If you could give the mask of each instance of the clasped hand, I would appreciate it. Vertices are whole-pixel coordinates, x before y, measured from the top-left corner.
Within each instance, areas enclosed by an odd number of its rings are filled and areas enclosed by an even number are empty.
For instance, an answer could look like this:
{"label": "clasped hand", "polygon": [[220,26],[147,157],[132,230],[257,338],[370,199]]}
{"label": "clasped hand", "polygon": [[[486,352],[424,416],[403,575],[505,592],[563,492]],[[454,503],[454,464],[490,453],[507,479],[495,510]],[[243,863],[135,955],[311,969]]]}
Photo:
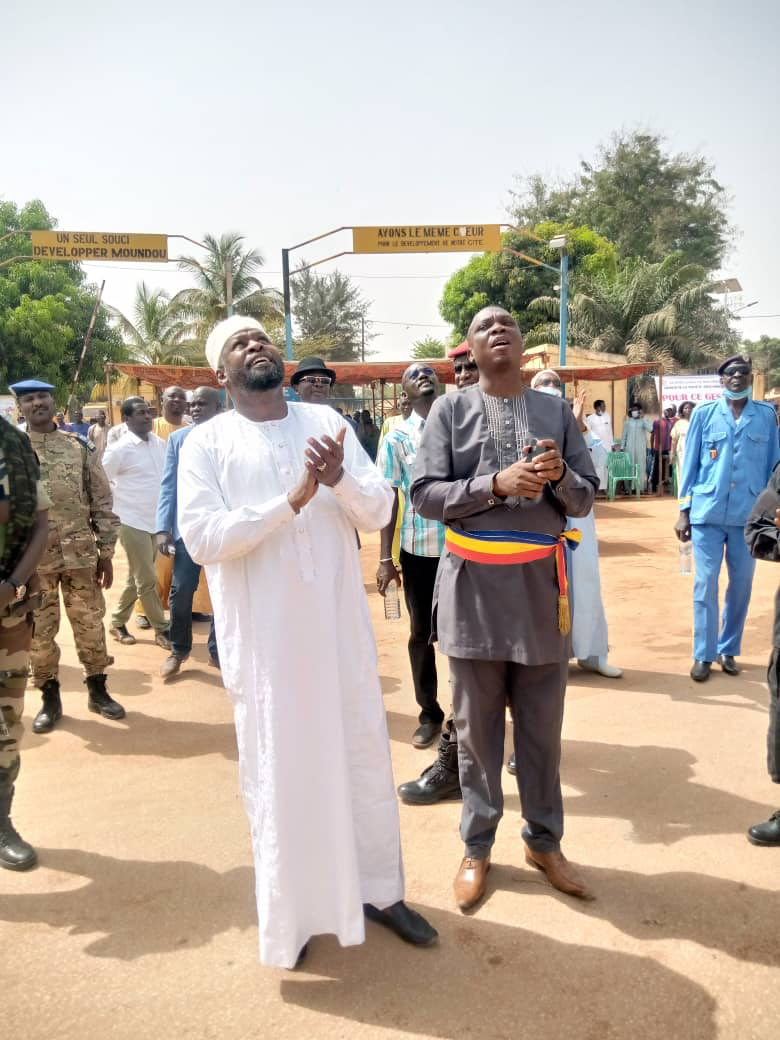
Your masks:
{"label": "clasped hand", "polygon": [[334,439],[325,434],[320,441],[313,437],[308,439],[304,462],[305,471],[298,483],[288,494],[288,500],[295,513],[299,512],[315,495],[320,484],[331,487],[339,481],[343,473],[343,462],[344,454],[343,445],[347,427],[342,427]]}
{"label": "clasped hand", "polygon": [[551,440],[540,440],[537,446],[548,449],[530,461],[518,461],[498,473],[494,479],[494,490],[502,497],[512,496],[530,499],[539,497],[546,483],[560,479],[564,472],[564,463],[558,446]]}

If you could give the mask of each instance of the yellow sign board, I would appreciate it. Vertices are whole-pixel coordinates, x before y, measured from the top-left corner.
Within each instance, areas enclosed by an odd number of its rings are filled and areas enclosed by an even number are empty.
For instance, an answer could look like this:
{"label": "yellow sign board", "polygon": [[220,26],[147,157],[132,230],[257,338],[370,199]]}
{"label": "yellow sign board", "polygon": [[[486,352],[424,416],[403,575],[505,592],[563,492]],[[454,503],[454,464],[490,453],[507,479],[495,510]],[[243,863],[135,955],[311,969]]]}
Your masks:
{"label": "yellow sign board", "polygon": [[31,236],[33,258],[60,261],[111,261],[166,262],[168,258],[167,235],[93,232],[71,232],[55,230],[51,231],[32,231]]}
{"label": "yellow sign board", "polygon": [[388,254],[423,252],[451,252],[455,251],[478,252],[492,252],[501,250],[500,225],[439,225],[360,227],[353,228],[353,252],[357,254],[373,253]]}

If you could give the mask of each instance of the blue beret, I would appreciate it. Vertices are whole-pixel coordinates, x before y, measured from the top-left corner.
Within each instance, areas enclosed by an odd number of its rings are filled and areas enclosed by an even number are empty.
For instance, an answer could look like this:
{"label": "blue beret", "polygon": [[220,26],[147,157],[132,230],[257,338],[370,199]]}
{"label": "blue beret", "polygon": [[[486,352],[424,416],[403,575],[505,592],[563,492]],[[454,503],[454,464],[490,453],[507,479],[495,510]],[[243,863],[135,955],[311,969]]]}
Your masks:
{"label": "blue beret", "polygon": [[24,394],[39,391],[45,391],[52,392],[55,388],[54,386],[42,381],[34,379],[23,380],[9,386],[9,388],[17,397]]}
{"label": "blue beret", "polygon": [[718,368],[718,374],[723,375],[726,369],[731,365],[740,364],[748,366],[752,371],[752,361],[750,357],[740,354],[729,357]]}

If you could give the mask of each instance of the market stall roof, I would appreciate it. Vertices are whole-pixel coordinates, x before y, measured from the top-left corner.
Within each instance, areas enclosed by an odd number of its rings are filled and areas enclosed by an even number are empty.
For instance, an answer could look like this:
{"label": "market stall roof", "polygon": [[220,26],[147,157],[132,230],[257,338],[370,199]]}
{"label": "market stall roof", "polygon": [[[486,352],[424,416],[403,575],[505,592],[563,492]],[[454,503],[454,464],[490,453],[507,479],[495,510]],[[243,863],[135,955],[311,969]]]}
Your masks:
{"label": "market stall roof", "polygon": [[[177,385],[188,391],[200,386],[218,386],[214,372],[207,367],[117,364],[108,364],[108,368],[161,388]],[[329,363],[337,375],[337,386],[367,385],[373,382],[400,383],[403,374],[412,360],[385,362],[370,362]],[[555,367],[563,382],[581,381],[618,381],[647,373],[662,374],[662,365],[655,363]],[[454,383],[452,360],[436,359],[423,362],[435,370],[442,383]],[[296,368],[296,362],[285,362],[286,383]],[[529,382],[540,369],[529,368],[523,370]]]}

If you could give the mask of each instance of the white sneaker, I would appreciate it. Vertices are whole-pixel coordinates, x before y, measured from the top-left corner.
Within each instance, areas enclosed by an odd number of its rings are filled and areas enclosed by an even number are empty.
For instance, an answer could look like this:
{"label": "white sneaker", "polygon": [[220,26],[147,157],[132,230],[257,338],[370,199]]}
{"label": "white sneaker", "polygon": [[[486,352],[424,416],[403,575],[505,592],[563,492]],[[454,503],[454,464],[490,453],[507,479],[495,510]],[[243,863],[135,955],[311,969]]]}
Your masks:
{"label": "white sneaker", "polygon": [[622,677],[623,673],[622,669],[610,664],[606,656],[602,657],[593,656],[586,659],[578,659],[578,664],[583,670],[597,673],[608,678],[617,678]]}

